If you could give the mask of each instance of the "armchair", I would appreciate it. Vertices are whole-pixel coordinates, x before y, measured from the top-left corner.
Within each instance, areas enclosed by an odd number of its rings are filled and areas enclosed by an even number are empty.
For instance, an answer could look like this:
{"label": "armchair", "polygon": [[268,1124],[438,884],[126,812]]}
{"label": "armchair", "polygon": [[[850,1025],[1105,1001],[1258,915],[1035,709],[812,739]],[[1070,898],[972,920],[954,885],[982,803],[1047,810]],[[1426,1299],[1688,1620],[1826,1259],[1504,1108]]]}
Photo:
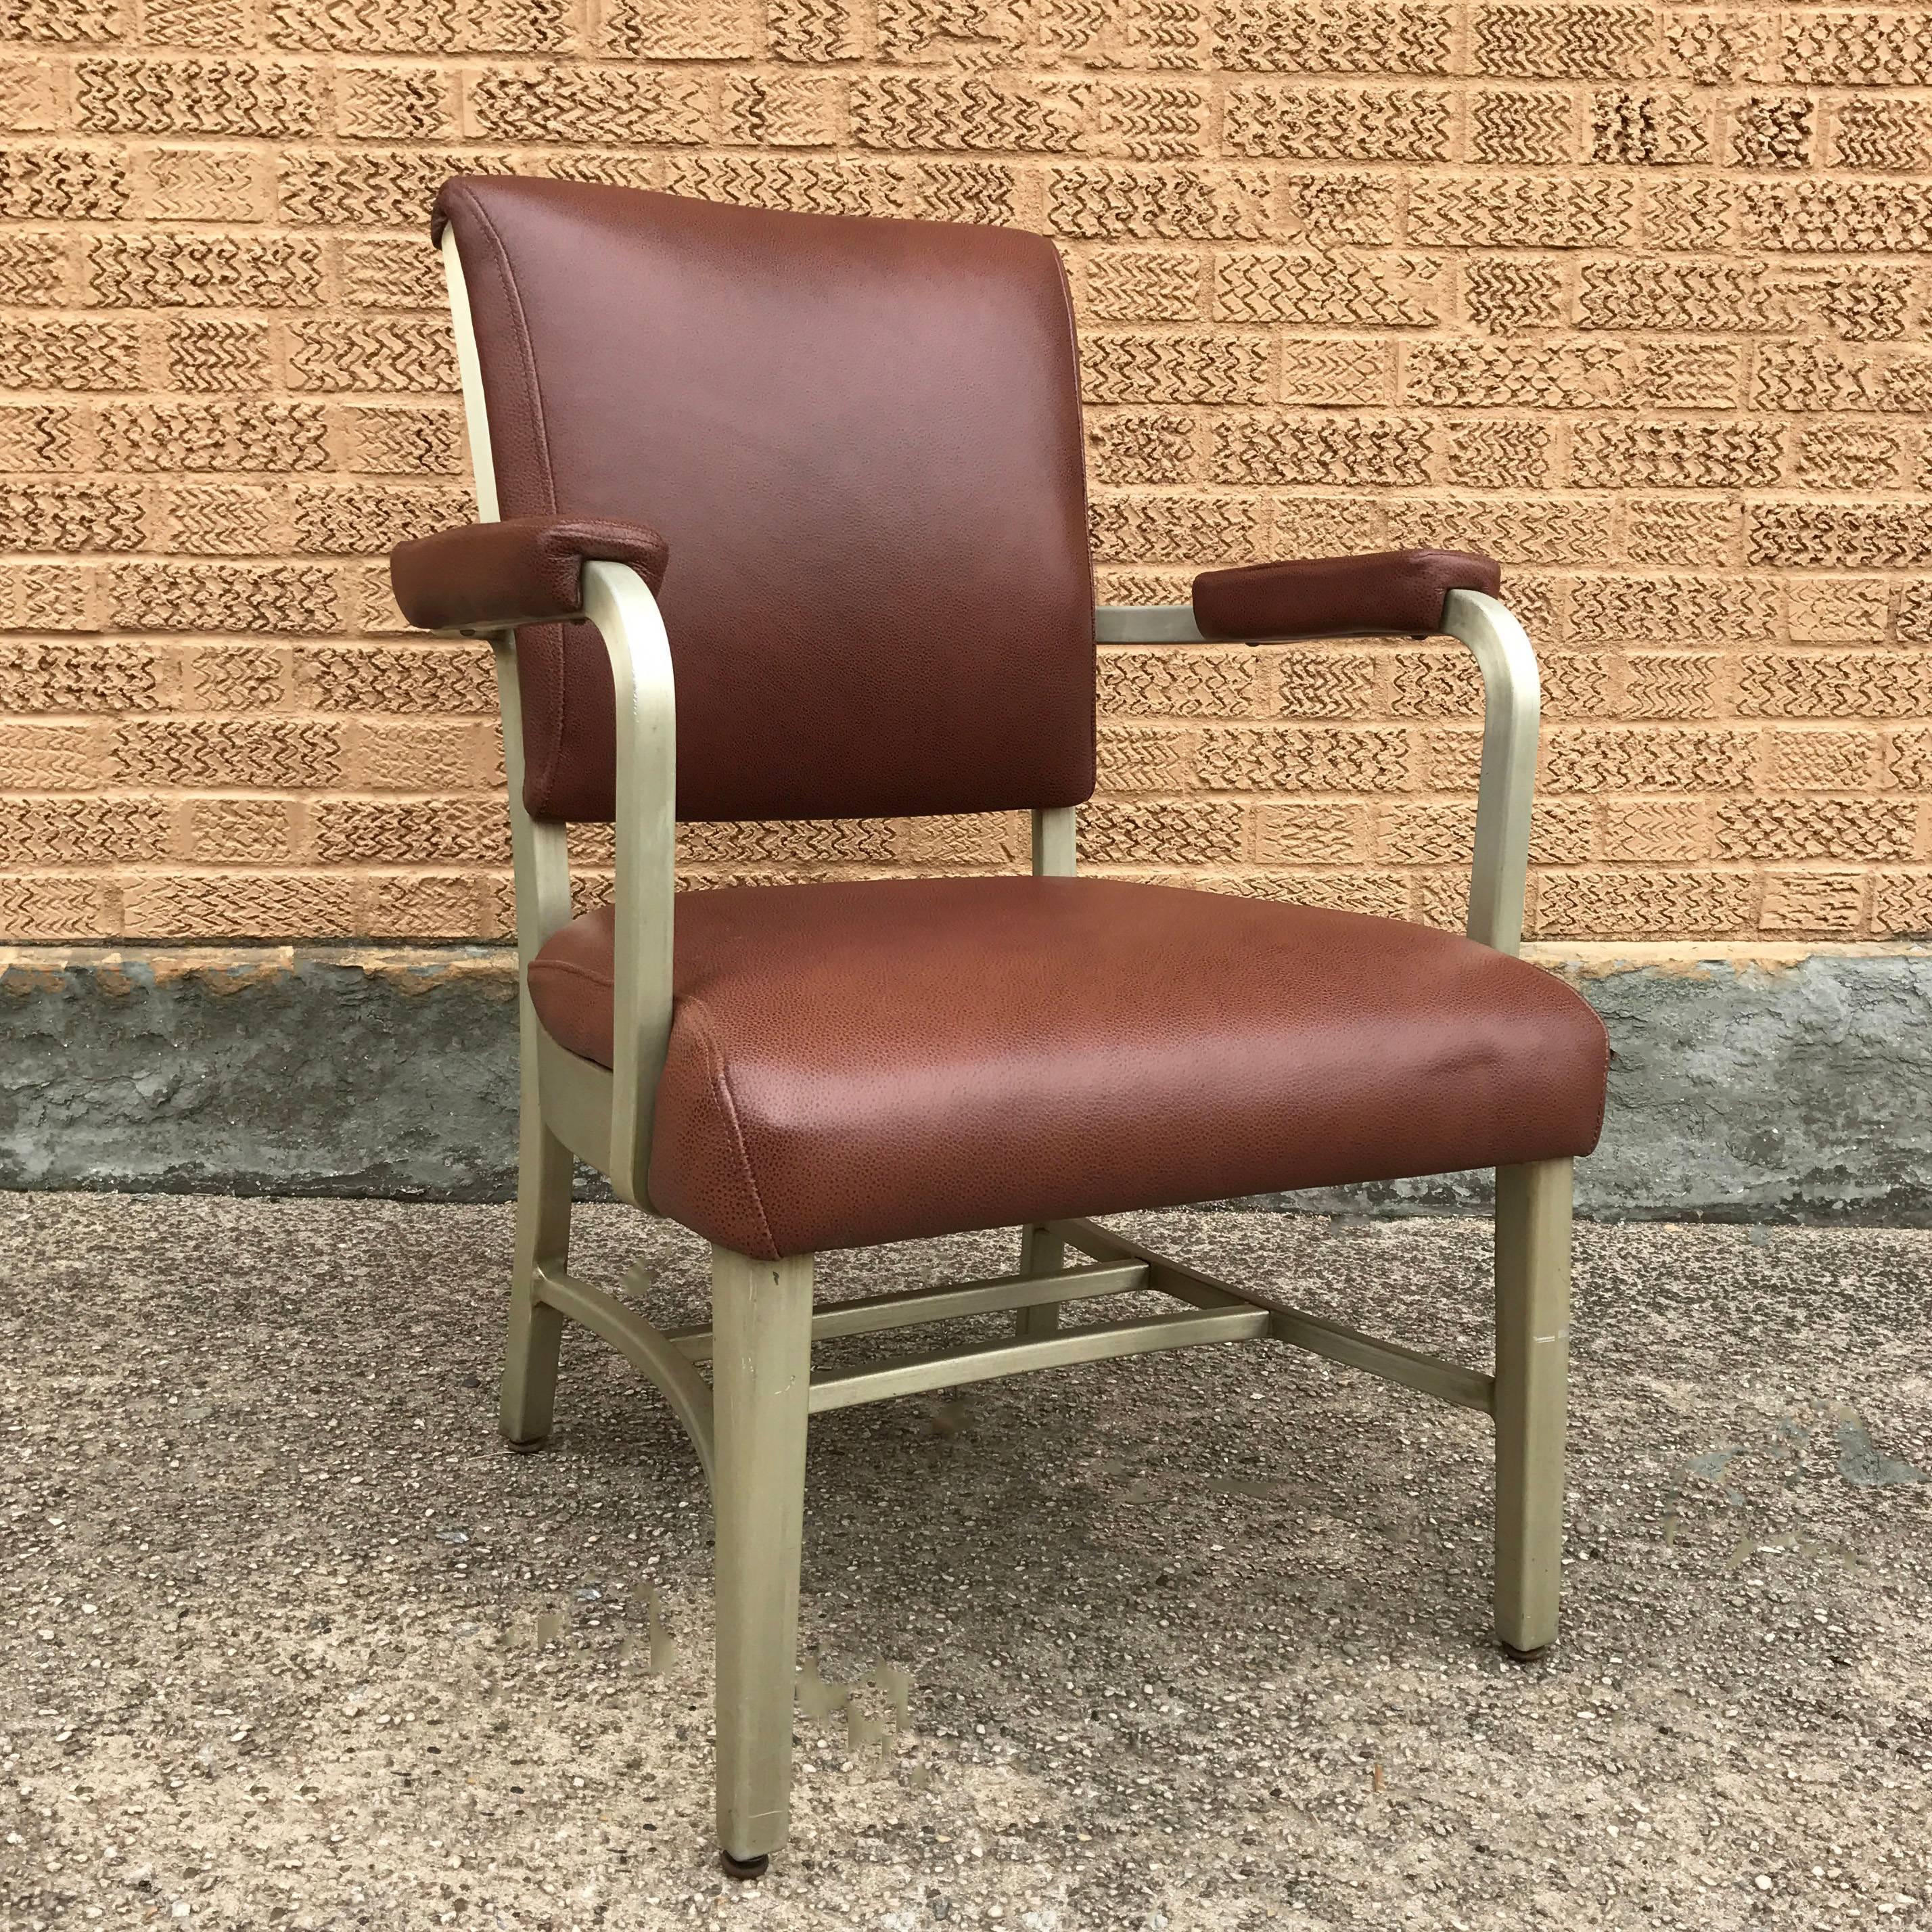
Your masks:
{"label": "armchair", "polygon": [[[1556,1635],[1562,1500],[1571,1163],[1598,1136],[1607,1055],[1600,1023],[1567,987],[1517,958],[1538,708],[1534,660],[1486,559],[1434,550],[1204,573],[1186,608],[1092,608],[1073,339],[1063,276],[1049,244],[1013,231],[766,212],[563,181],[456,179],[436,202],[482,523],[398,548],[393,582],[412,622],[488,637],[497,662],[514,842],[523,1073],[521,1170],[501,1427],[513,1446],[537,1448],[550,1432],[562,1322],[591,1328],[656,1384],[689,1434],[712,1488],[717,1538],[717,1828],[726,1872],[755,1877],[786,1833],[808,1420],[854,1403],[1150,1350],[1270,1338],[1491,1416],[1496,1431],[1496,1618],[1505,1647],[1533,1655]],[[1093,789],[1094,643],[1442,631],[1475,652],[1487,695],[1469,932],[1075,875],[1076,808]],[[1443,1362],[1163,1259],[1091,1217],[1142,1207],[1482,1166],[1497,1170],[1494,1371]],[[677,820],[986,811],[1031,808],[1034,875],[673,891]],[[698,1329],[652,1324],[638,1273],[622,1301],[569,1272],[572,1156],[599,1168],[623,1199],[689,1227],[712,1244],[714,1321]],[[814,1252],[1001,1225],[1022,1229],[1017,1271],[991,1280],[814,1306]],[[857,1367],[813,1370],[820,1340],[1010,1311],[1014,1334]],[[571,819],[615,819],[617,875],[612,905],[572,917],[564,832]],[[1180,1304],[1160,1316],[1062,1324],[1063,1308],[1152,1288]]]}

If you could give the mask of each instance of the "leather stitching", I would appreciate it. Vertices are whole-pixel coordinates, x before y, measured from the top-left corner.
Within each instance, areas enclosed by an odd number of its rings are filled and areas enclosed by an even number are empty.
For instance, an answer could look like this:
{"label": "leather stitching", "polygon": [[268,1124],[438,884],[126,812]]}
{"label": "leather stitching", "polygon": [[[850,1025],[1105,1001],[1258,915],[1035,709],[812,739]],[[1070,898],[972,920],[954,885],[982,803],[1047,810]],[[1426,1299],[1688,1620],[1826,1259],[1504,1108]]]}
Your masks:
{"label": "leather stitching", "polygon": [[[479,198],[466,186],[460,190],[494,251],[494,263],[515,332],[532,413],[533,440],[543,492],[550,514],[557,515],[558,508],[532,340],[506,244]],[[565,734],[564,680],[560,675],[554,729],[542,768],[542,792],[549,792],[561,761]],[[560,653],[566,650],[560,627]]]}
{"label": "leather stitching", "polygon": [[[1084,446],[1084,430],[1078,426],[1080,420],[1079,367],[1077,328],[1066,259],[1058,248],[1052,250],[1059,279],[1066,328],[1067,350],[1076,388],[1076,446],[1082,448],[1082,457],[1075,466],[1079,495],[1082,530],[1090,532],[1091,524]],[[1088,710],[1088,771],[1097,776],[1097,706]],[[1085,542],[1088,603],[1090,607],[1096,602],[1092,546],[1090,534]],[[1094,783],[1090,780],[1087,796],[1091,797]]]}
{"label": "leather stitching", "polygon": [[752,1163],[748,1148],[730,1090],[723,1053],[704,1007],[695,998],[687,994],[679,1003],[703,1038],[713,1093],[728,1125],[764,1236],[765,1246],[775,1257],[782,1252],[773,1234]]}

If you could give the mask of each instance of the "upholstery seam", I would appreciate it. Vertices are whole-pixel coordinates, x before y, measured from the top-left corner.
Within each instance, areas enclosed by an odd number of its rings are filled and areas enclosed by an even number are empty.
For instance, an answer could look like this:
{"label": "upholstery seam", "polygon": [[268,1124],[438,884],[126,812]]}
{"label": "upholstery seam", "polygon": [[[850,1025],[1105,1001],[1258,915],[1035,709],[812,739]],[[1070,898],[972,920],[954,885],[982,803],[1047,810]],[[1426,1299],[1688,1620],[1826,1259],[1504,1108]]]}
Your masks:
{"label": "upholstery seam", "polygon": [[[1097,602],[1089,487],[1084,454],[1084,435],[1077,326],[1066,262],[1059,248],[1049,243],[1058,272],[1062,296],[1068,352],[1073,371],[1075,417],[1076,425],[1076,447],[1080,455],[1077,466],[1086,569],[1087,601],[1090,612]],[[1089,750],[1096,775],[1082,802],[1091,800],[1097,787],[1097,702],[1088,712]],[[1094,620],[1090,614],[1086,622],[1090,635]]]}
{"label": "upholstery seam", "polygon": [[614,976],[602,975],[574,962],[556,960],[546,961],[539,957],[532,960],[528,971],[533,972],[540,969],[548,974],[560,974],[576,976],[595,986],[614,990]]}
{"label": "upholstery seam", "polygon": [[[559,514],[539,379],[526,319],[506,244],[479,197],[466,187],[463,190],[494,250],[494,265],[511,312],[534,419],[534,441],[549,514],[554,518]],[[546,791],[554,784],[561,763],[565,734],[565,681],[560,676],[556,723],[546,765]],[[565,649],[560,636],[560,650]]]}
{"label": "upholstery seam", "polygon": [[680,1003],[688,1011],[704,1040],[712,1088],[728,1122],[763,1232],[766,1246],[776,1256],[781,1254],[759,1189],[746,1138],[730,1086],[723,1054],[705,1009],[695,996],[686,994]]}

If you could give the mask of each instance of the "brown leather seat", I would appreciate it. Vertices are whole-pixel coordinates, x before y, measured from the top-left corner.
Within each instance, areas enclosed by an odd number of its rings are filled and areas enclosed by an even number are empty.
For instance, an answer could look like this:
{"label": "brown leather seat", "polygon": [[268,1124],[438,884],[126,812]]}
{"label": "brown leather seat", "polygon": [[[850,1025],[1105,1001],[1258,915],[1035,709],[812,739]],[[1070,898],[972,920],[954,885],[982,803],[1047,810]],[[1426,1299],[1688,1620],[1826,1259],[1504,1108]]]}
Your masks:
{"label": "brown leather seat", "polygon": [[[675,932],[676,1012],[656,1109],[650,1190],[655,1206],[717,1244],[764,1258],[964,1230],[1283,1190],[1528,1162],[1588,1153],[1600,1130],[1607,1052],[1604,1026],[1580,997],[1540,969],[1456,936],[1405,922],[1202,892],[1085,878],[974,878],[733,888],[680,895]],[[607,909],[556,932],[532,962],[528,984],[542,1023],[569,1051],[607,1065],[612,1059],[614,922]]]}

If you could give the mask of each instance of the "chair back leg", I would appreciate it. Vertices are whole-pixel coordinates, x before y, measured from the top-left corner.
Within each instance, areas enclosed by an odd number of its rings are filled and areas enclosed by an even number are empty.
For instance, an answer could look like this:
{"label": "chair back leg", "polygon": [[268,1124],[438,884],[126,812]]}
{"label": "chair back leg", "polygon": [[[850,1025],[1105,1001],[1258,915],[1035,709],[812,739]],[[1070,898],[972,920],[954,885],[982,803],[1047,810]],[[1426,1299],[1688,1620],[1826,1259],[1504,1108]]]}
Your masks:
{"label": "chair back leg", "polygon": [[[1050,1227],[1036,1224],[1022,1228],[1018,1271],[1023,1275],[1037,1276],[1062,1270],[1066,1264],[1066,1244]],[[1060,1324],[1060,1304],[1046,1300],[1018,1310],[1014,1330],[1020,1339],[1041,1337],[1056,1333]]]}
{"label": "chair back leg", "polygon": [[1497,1631],[1505,1648],[1519,1657],[1534,1656],[1555,1640],[1558,1622],[1563,1525],[1571,1238],[1573,1162],[1564,1160],[1499,1168],[1496,1173],[1495,1517],[1495,1608]]}
{"label": "chair back leg", "polygon": [[560,1275],[567,1271],[574,1166],[569,1151],[544,1126],[539,1109],[526,1092],[521,1115],[515,1250],[505,1362],[500,1400],[500,1426],[504,1439],[514,1448],[532,1450],[542,1448],[550,1434],[564,1317],[538,1298],[539,1270],[548,1267]]}
{"label": "chair back leg", "polygon": [[797,1613],[810,1381],[813,1264],[809,1256],[767,1263],[716,1246],[712,1249],[716,1624],[716,1700],[717,1824],[724,1869],[733,1877],[757,1877],[786,1837],[792,1764]]}

